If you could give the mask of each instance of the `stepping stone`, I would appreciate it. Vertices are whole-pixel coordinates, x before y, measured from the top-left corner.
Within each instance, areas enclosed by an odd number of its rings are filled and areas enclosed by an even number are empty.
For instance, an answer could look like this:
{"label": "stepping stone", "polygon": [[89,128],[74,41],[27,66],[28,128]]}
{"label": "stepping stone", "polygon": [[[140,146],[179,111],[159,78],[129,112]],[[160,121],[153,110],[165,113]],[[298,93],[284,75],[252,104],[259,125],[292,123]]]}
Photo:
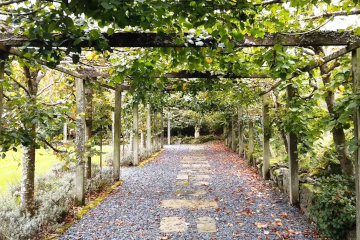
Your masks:
{"label": "stepping stone", "polygon": [[187,181],[189,177],[187,174],[178,174],[177,176],[177,180],[182,180]]}
{"label": "stepping stone", "polygon": [[213,218],[209,217],[199,217],[197,221],[197,226],[198,232],[203,233],[213,233],[217,232],[216,226],[216,222]]}
{"label": "stepping stone", "polygon": [[160,224],[160,228],[161,232],[165,233],[174,232],[185,232],[188,228],[187,224],[183,218],[179,217],[164,217],[163,219],[162,217]]}
{"label": "stepping stone", "polygon": [[209,169],[211,166],[208,164],[182,164],[182,167],[185,168],[198,168]]}
{"label": "stepping stone", "polygon": [[165,200],[161,201],[161,207],[166,208],[172,208],[177,209],[181,208],[200,209],[213,208],[217,208],[218,206],[216,201],[200,200],[185,200],[173,199],[171,200]]}
{"label": "stepping stone", "polygon": [[203,180],[210,179],[210,175],[194,175],[189,177],[191,178],[189,179],[199,180]]}
{"label": "stepping stone", "polygon": [[188,180],[178,180],[176,184],[178,186],[189,186],[190,184]]}
{"label": "stepping stone", "polygon": [[207,192],[204,190],[191,190],[179,189],[175,191],[175,194],[178,196],[201,196],[206,195]]}
{"label": "stepping stone", "polygon": [[199,175],[209,174],[212,172],[208,169],[185,169],[180,172],[181,174],[192,175],[201,174]]}
{"label": "stepping stone", "polygon": [[209,182],[205,181],[196,181],[198,182],[193,182],[192,185],[197,186],[204,186],[204,185],[208,186],[211,184]]}

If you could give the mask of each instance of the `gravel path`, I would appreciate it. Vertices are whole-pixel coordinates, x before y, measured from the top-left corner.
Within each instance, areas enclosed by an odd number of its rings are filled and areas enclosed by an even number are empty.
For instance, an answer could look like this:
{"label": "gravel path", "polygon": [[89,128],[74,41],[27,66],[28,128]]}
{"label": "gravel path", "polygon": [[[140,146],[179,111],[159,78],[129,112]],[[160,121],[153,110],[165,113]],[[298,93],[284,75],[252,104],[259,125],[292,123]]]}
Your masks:
{"label": "gravel path", "polygon": [[165,147],[165,151],[154,161],[141,168],[126,168],[121,170],[122,177],[125,181],[123,185],[118,188],[104,201],[69,229],[60,239],[147,239],[151,240],[162,239],[260,239],[316,239],[312,234],[312,227],[298,209],[291,207],[287,202],[287,197],[272,189],[251,170],[244,161],[225,149],[221,143],[204,145],[174,145]]}

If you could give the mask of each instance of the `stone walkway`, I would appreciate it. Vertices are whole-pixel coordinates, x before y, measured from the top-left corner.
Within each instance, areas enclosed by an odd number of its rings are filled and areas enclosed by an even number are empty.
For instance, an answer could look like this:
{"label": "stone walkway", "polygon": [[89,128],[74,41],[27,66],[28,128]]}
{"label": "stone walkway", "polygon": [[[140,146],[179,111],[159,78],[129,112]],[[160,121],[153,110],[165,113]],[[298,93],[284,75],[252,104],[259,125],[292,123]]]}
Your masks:
{"label": "stone walkway", "polygon": [[263,182],[253,170],[249,168],[245,162],[229,151],[221,143],[205,145],[181,145],[167,146],[165,151],[154,161],[141,168],[128,168],[122,169],[122,178],[126,181],[103,202],[68,230],[60,239],[164,239],[263,239],[314,239],[312,227],[298,209],[291,207],[287,202],[287,198]]}

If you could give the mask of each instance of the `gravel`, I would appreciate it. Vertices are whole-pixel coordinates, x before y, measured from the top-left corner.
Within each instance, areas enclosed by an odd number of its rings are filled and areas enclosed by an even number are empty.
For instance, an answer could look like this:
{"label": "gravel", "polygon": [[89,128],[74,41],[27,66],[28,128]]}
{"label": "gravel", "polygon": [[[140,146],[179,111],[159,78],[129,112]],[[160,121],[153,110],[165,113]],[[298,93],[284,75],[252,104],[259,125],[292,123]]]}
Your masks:
{"label": "gravel", "polygon": [[[125,182],[111,193],[109,197],[92,210],[70,228],[60,239],[147,239],[151,240],[160,239],[282,239],[317,239],[311,234],[313,227],[304,215],[300,214],[299,209],[293,207],[288,204],[288,198],[265,182],[242,160],[234,153],[227,151],[219,144],[208,144],[206,145],[178,145],[166,146],[164,152],[153,161],[141,168],[122,168],[121,173],[122,178]],[[211,166],[209,186],[199,186],[195,188],[206,190],[207,194],[203,196],[175,196],[176,189],[190,189],[194,186],[177,186],[176,177],[183,168],[180,162],[182,157],[203,152]],[[218,208],[196,210],[190,209],[166,209],[160,207],[160,201],[171,199],[192,199],[217,201]],[[160,220],[165,217],[183,217],[189,225],[187,231],[180,233],[160,233]],[[199,233],[197,228],[196,219],[206,216],[216,220],[217,233]]]}

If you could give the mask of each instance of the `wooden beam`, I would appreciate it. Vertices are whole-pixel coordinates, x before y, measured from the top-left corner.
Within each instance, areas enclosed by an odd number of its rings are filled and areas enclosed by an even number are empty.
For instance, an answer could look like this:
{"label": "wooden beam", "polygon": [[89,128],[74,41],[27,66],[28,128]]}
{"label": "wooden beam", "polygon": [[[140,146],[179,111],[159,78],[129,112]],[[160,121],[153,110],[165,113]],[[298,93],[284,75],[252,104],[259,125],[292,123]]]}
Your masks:
{"label": "wooden beam", "polygon": [[271,131],[270,127],[271,123],[269,116],[269,104],[270,102],[268,93],[262,96],[264,97],[263,98],[262,114],[263,122],[263,158],[262,175],[265,180],[269,179],[270,177],[269,171],[270,169],[270,141]]}
{"label": "wooden beam", "polygon": [[[299,47],[310,46],[324,46],[347,45],[360,41],[360,36],[354,36],[353,32],[347,31],[342,32],[334,31],[315,31],[302,34],[282,33],[268,33],[261,37],[245,36],[242,41],[231,40],[235,47],[269,47],[278,44],[285,46],[295,46]],[[151,47],[219,47],[218,39],[210,36],[201,38],[190,34],[188,34],[181,38],[175,34],[142,33],[136,32],[119,32],[111,35],[103,34],[103,38],[107,39],[110,47],[140,47],[144,48]],[[18,47],[23,46],[26,41],[30,47],[38,47],[44,44],[41,40],[29,40],[23,36],[11,34],[0,34],[0,44],[5,46]],[[65,35],[63,41],[58,41],[65,43],[58,45],[54,45],[54,47],[66,47],[73,44]],[[82,41],[77,45],[81,47],[94,47],[96,43],[88,41]]]}
{"label": "wooden beam", "polygon": [[[356,239],[360,239],[360,168],[360,152],[359,148],[360,144],[360,108],[357,106],[354,111],[354,134],[357,141],[357,145],[358,147],[355,153],[355,171],[356,191]],[[354,94],[360,93],[360,47],[352,52],[352,64],[353,82]]]}
{"label": "wooden beam", "polygon": [[168,111],[167,118],[168,122],[167,126],[168,124],[167,131],[167,141],[168,145],[171,145],[171,126],[170,115],[170,111]]}
{"label": "wooden beam", "polygon": [[146,149],[147,153],[145,153],[150,155],[152,151],[152,127],[151,122],[152,124],[151,117],[151,107],[149,103],[146,106],[146,140]]}
{"label": "wooden beam", "polygon": [[[290,131],[287,136],[288,146],[288,150],[289,172],[289,194],[290,202],[293,206],[294,205],[298,204],[299,200],[299,177],[298,172],[299,168],[298,157],[298,147],[297,149],[298,139],[296,134],[294,131]],[[291,108],[292,102],[295,96],[295,92],[294,88],[291,83],[291,81],[289,81],[286,90],[287,88],[287,108]]]}
{"label": "wooden beam", "polygon": [[114,181],[118,181],[120,178],[120,158],[121,152],[120,154],[121,144],[120,142],[121,138],[121,91],[122,91],[120,87],[116,87],[115,94],[115,101],[114,116],[113,133],[114,131],[113,152],[113,173],[112,171]]}
{"label": "wooden beam", "polygon": [[76,162],[75,185],[75,205],[84,205],[85,201],[85,175],[84,177],[85,169],[85,124],[86,126],[85,119],[85,104],[84,83],[83,79],[76,78],[75,82],[76,84],[76,135],[75,139],[76,153]]}
{"label": "wooden beam", "polygon": [[138,115],[138,104],[136,103],[134,103],[133,108],[133,165],[136,166],[139,164],[139,134]]}
{"label": "wooden beam", "polygon": [[225,78],[230,78],[228,79],[237,78],[270,78],[272,77],[267,74],[259,73],[246,75],[248,74],[239,75],[231,74],[214,74],[208,71],[202,72],[197,71],[191,72],[185,70],[183,71],[175,72],[164,74],[168,78],[204,78],[208,79]]}

